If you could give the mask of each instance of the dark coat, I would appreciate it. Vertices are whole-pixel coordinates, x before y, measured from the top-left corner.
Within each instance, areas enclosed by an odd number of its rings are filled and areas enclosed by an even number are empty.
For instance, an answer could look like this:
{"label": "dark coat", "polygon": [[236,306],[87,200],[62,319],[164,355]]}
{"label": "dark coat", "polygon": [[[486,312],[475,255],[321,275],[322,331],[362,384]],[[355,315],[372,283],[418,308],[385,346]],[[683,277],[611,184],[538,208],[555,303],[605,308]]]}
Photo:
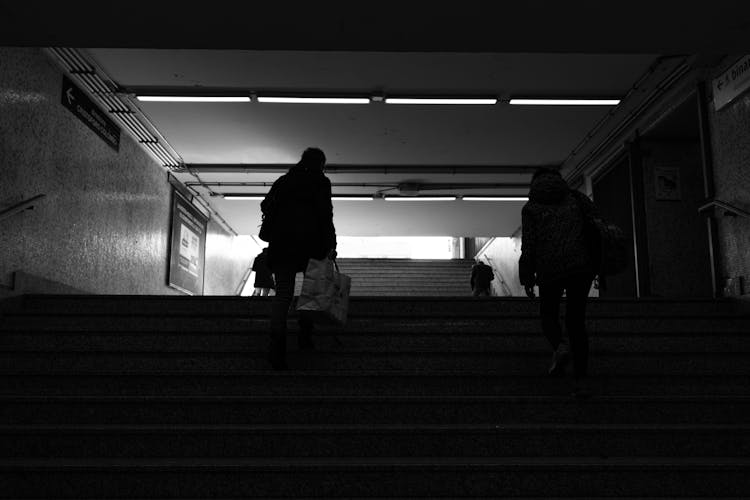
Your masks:
{"label": "dark coat", "polygon": [[481,261],[472,266],[471,278],[470,279],[471,288],[486,289],[490,287],[490,283],[494,278],[494,274],[491,267]]}
{"label": "dark coat", "polygon": [[333,223],[333,211],[331,199],[331,182],[321,171],[309,171],[301,165],[296,165],[274,182],[268,196],[274,199],[274,210],[273,227],[268,248],[270,268],[275,272],[279,269],[290,269],[298,272],[304,271],[310,258],[323,259],[329,251],[336,248],[336,235]]}
{"label": "dark coat", "polygon": [[267,251],[265,249],[256,256],[251,269],[256,273],[254,284],[254,288],[276,288],[271,270],[268,265]]}
{"label": "dark coat", "polygon": [[597,267],[593,260],[585,232],[584,221],[584,211],[597,212],[590,199],[582,193],[570,189],[567,184],[560,176],[541,175],[532,183],[528,201],[522,210],[522,252],[519,263],[520,283],[525,286],[539,285],[568,277],[575,274],[586,273],[594,275]]}

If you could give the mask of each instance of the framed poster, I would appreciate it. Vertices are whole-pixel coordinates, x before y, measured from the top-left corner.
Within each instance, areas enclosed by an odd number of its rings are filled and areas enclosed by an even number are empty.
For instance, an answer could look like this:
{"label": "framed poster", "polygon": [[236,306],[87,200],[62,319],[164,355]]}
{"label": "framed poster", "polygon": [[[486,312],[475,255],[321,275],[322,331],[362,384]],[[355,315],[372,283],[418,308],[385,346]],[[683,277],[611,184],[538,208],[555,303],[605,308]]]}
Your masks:
{"label": "framed poster", "polygon": [[654,168],[655,176],[655,196],[656,200],[681,200],[680,171],[678,167],[670,167],[658,166]]}
{"label": "framed poster", "polygon": [[175,190],[173,190],[172,203],[172,212],[168,282],[169,286],[191,295],[202,295],[204,282],[205,250],[206,237],[208,218]]}

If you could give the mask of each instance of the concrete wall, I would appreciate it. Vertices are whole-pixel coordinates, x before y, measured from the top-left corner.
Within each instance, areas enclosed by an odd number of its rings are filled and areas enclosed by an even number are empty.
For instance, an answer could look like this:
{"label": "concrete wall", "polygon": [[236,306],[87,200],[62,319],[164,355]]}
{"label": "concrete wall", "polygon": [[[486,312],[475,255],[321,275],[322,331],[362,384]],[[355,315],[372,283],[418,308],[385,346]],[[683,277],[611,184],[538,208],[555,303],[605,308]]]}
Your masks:
{"label": "concrete wall", "polygon": [[602,297],[636,297],[635,252],[633,246],[633,233],[630,176],[630,170],[627,156],[616,160],[611,168],[592,179],[593,200],[601,215],[609,221],[622,229],[629,243],[628,260],[628,265],[621,273],[607,277],[607,288],[602,293]]}
{"label": "concrete wall", "polygon": [[[165,171],[123,131],[119,151],[112,149],[61,104],[62,72],[41,49],[0,48],[0,210],[41,193],[47,196],[35,208],[0,222],[0,286],[7,289],[12,286],[13,273],[19,271],[84,292],[102,294],[179,294],[167,285],[171,187]],[[235,280],[227,277],[242,267],[242,256],[231,255],[237,248],[224,242],[227,236],[213,224],[207,243],[206,293],[234,293],[242,274]],[[248,265],[253,255],[246,255]]]}
{"label": "concrete wall", "polygon": [[520,235],[516,237],[502,237],[494,238],[489,245],[484,248],[477,257],[492,266],[495,274],[495,279],[491,282],[493,295],[498,296],[525,296],[525,291],[519,280],[519,275],[518,264],[521,253],[521,240]]}
{"label": "concrete wall", "polygon": [[[688,142],[673,144],[668,142],[646,141],[643,147],[644,193],[648,247],[651,294],[661,297],[711,297],[712,291],[709,246],[705,218],[697,212],[704,199],[704,193],[699,143]],[[679,172],[679,199],[666,200],[663,193],[657,197],[656,170],[667,168]]]}
{"label": "concrete wall", "polygon": [[204,282],[204,295],[239,295],[241,291],[242,280],[244,276],[260,249],[251,236],[233,236],[214,221],[210,219],[208,227],[206,246],[206,260]]}
{"label": "concrete wall", "polygon": [[[709,101],[711,138],[715,186],[715,197],[750,212],[750,91],[746,91],[732,102],[717,112]],[[720,258],[719,273],[722,279],[742,277],[744,282],[744,294],[750,294],[750,225],[750,219],[738,217],[725,217],[717,210]],[[718,76],[725,68],[716,68],[714,77]],[[735,62],[736,58],[730,58],[729,64]]]}

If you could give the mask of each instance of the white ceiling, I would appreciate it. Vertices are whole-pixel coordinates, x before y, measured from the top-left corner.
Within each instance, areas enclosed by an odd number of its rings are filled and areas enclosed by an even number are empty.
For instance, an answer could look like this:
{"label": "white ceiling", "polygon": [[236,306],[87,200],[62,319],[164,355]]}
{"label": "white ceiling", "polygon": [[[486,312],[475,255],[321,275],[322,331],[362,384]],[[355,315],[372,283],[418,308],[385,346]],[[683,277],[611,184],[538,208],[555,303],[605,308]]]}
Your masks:
{"label": "white ceiling", "polygon": [[[136,101],[132,95],[154,93],[186,94],[213,91],[244,94],[254,92],[331,93],[371,95],[486,95],[501,98],[532,96],[563,96],[622,97],[657,58],[656,54],[562,54],[281,51],[144,49],[88,49],[85,53],[131,98],[186,164],[202,165],[198,178],[187,171],[176,175],[198,192],[239,234],[254,234],[261,220],[257,201],[228,201],[214,195],[225,193],[263,193],[283,171],[253,172],[252,165],[292,165],[307,146],[322,147],[331,166],[361,166],[371,172],[328,173],[336,194],[369,194],[405,182],[420,182],[428,193],[526,195],[526,187],[497,187],[501,184],[525,184],[536,166],[547,165],[559,166],[594,126],[610,111],[611,107],[524,107],[503,103],[492,106],[403,106],[374,103],[366,105],[332,105],[245,103],[160,103]],[[519,228],[521,202],[470,203],[465,201],[412,203],[360,202],[336,202],[335,221],[339,234],[353,236],[407,235],[506,236]],[[212,170],[210,165],[243,165],[242,171],[224,172]],[[421,166],[423,172],[387,172],[387,167]],[[452,173],[436,173],[438,167],[453,166]],[[436,183],[452,185],[439,191],[429,188]]]}

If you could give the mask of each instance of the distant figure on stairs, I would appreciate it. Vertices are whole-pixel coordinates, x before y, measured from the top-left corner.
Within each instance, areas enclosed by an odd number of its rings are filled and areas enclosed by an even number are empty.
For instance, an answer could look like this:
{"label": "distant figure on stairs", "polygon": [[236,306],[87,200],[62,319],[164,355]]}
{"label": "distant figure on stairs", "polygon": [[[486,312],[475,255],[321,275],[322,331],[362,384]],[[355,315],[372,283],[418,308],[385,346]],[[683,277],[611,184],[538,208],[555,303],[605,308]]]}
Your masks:
{"label": "distant figure on stairs", "polygon": [[494,274],[491,267],[478,259],[476,259],[476,263],[472,266],[470,282],[473,296],[491,296],[491,282],[494,278]]}
{"label": "distant figure on stairs", "polygon": [[272,273],[268,265],[267,255],[268,248],[266,247],[255,257],[252,268],[255,273],[254,288],[253,296],[268,296],[271,289],[275,289],[275,285]]}
{"label": "distant figure on stairs", "polygon": [[[275,277],[276,293],[272,303],[270,334],[269,361],[275,370],[286,370],[286,328],[288,311],[293,297],[296,273],[305,271],[309,258],[323,259],[327,256],[335,258],[336,234],[333,222],[332,192],[330,180],[324,175],[326,158],[322,150],[308,147],[303,153],[300,161],[285,174],[276,180],[261,205],[262,212],[272,221],[268,250],[268,264]],[[308,314],[300,311],[298,341],[301,350],[313,350],[312,338],[313,322]]]}
{"label": "distant figure on stairs", "polygon": [[[522,252],[519,263],[520,281],[529,297],[534,297],[534,285],[539,286],[540,310],[543,332],[549,341],[554,352],[549,374],[553,376],[563,375],[572,353],[578,395],[585,391],[589,350],[588,338],[585,326],[585,316],[587,300],[597,266],[592,259],[584,233],[584,219],[582,208],[596,213],[594,205],[583,193],[570,189],[558,171],[541,167],[533,174],[528,201],[522,210]],[[567,302],[565,323],[570,344],[563,337],[559,319],[559,310],[563,291]]]}

